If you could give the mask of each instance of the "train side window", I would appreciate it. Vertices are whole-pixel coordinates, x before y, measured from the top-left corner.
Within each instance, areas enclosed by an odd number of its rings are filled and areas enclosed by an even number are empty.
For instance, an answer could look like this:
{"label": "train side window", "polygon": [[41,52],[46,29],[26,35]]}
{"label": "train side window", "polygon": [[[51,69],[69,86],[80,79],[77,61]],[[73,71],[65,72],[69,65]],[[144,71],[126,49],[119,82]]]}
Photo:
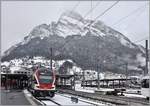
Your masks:
{"label": "train side window", "polygon": [[142,82],[142,88],[149,88],[149,80],[148,79],[144,79]]}

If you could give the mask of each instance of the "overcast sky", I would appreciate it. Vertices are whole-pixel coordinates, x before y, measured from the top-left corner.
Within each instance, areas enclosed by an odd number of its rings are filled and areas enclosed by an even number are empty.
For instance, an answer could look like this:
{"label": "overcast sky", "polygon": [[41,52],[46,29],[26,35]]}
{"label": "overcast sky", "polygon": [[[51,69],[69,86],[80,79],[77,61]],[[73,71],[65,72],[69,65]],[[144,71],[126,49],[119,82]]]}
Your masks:
{"label": "overcast sky", "polygon": [[[53,21],[57,21],[62,13],[67,10],[72,10],[73,7],[77,4],[79,5],[74,10],[84,16],[91,8],[91,1],[60,1],[12,1],[14,2],[8,1],[2,1],[2,11],[1,15],[2,25],[2,30],[1,28],[2,33],[1,37],[2,43],[1,41],[2,47],[2,53],[10,47],[15,44],[21,41],[24,37],[28,35],[31,30],[36,26],[44,23],[49,24]],[[106,24],[122,33],[129,38],[132,42],[139,41],[142,39],[148,38],[149,34],[149,5],[148,1],[121,1],[116,5],[104,15],[98,19],[102,21]],[[93,10],[92,14],[88,14],[90,15],[85,18],[93,19],[104,11],[116,1],[99,1],[93,1],[92,3],[92,7],[93,7],[98,3],[100,4]],[[136,43],[144,45],[144,41],[141,41]],[[131,14],[126,18],[122,18],[128,15],[129,14]],[[120,21],[119,22],[120,19],[124,19]],[[132,12],[135,11],[137,12]]]}

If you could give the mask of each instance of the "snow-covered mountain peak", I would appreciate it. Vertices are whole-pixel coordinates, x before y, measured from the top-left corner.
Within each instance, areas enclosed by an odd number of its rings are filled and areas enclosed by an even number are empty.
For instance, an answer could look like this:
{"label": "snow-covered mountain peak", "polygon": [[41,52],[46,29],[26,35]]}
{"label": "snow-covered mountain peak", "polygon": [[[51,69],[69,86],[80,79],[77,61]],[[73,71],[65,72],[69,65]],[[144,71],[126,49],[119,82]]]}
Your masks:
{"label": "snow-covered mountain peak", "polygon": [[43,24],[36,26],[29,34],[29,35],[25,37],[21,43],[21,45],[26,44],[32,39],[38,37],[41,39],[44,39],[46,37],[50,37],[48,36],[53,35],[49,25],[45,24]]}
{"label": "snow-covered mountain peak", "polygon": [[84,31],[83,28],[83,27],[85,23],[85,21],[81,15],[73,11],[67,11],[63,13],[60,17],[57,23],[57,24],[56,28],[55,33],[60,36],[67,37],[69,35],[73,35],[80,34]]}
{"label": "snow-covered mountain peak", "polygon": [[74,11],[66,11],[63,13],[62,14],[60,17],[60,19],[67,17],[71,18],[75,20],[82,21],[84,20],[82,16],[78,13]]}
{"label": "snow-covered mountain peak", "polygon": [[35,37],[39,36],[42,40],[43,37],[48,37],[50,34],[50,30],[49,25],[45,24],[42,24],[36,27],[30,32],[29,36]]}

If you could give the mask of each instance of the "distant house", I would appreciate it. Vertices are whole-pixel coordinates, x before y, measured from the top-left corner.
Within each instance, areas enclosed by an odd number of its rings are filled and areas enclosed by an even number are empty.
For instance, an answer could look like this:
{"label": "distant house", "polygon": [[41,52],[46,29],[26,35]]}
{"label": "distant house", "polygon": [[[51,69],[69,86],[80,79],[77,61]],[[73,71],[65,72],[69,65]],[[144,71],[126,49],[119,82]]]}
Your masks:
{"label": "distant house", "polygon": [[11,74],[22,74],[31,75],[32,72],[30,72],[32,71],[28,69],[23,67],[15,66],[11,66],[13,67],[10,67]]}
{"label": "distant house", "polygon": [[11,73],[10,69],[6,66],[5,65],[1,65],[1,74]]}

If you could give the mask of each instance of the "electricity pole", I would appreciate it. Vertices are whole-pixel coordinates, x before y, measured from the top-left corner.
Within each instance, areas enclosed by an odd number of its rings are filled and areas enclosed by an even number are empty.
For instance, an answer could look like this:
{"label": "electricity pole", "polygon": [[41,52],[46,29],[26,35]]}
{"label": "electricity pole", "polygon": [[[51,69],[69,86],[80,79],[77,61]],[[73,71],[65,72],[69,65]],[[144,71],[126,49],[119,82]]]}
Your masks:
{"label": "electricity pole", "polygon": [[126,68],[126,88],[128,84],[127,85],[128,75],[128,63],[125,63],[125,68],[126,66],[125,70]]}
{"label": "electricity pole", "polygon": [[52,55],[53,57],[52,52],[52,48],[50,48],[50,55],[51,53],[50,60],[50,65],[52,71]]}
{"label": "electricity pole", "polygon": [[85,84],[85,71],[84,69],[82,73],[83,75],[83,83],[82,81],[83,85],[83,90],[85,87],[84,88]]}
{"label": "electricity pole", "polygon": [[[100,71],[98,67],[98,64],[97,67],[97,78],[98,90],[100,87],[100,79],[99,74],[100,72],[98,71]],[[100,70],[101,68],[101,63],[100,65]]]}
{"label": "electricity pole", "polygon": [[145,46],[146,57],[145,61],[146,63],[144,76],[145,75],[149,74],[148,73],[148,40],[146,40],[145,44],[146,48]]}

